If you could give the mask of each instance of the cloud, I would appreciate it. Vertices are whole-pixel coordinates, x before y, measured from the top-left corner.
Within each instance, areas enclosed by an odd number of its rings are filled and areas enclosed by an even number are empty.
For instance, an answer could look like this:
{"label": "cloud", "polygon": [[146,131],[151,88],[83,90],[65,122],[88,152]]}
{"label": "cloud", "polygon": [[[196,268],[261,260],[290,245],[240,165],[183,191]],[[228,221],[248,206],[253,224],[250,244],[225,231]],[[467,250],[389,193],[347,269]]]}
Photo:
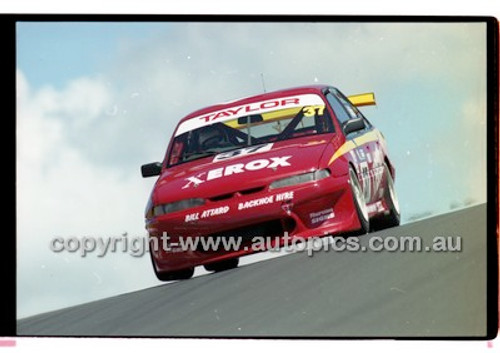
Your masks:
{"label": "cloud", "polygon": [[[86,130],[106,109],[107,100],[111,94],[99,79],[81,78],[71,81],[65,89],[57,91],[49,87],[33,92],[22,72],[17,70],[17,103],[18,107],[17,126],[17,249],[18,271],[18,314],[22,316],[128,291],[156,284],[148,258],[131,259],[129,254],[117,253],[101,258],[91,255],[81,259],[78,254],[54,253],[48,248],[53,237],[118,237],[125,231],[129,232],[131,237],[144,236],[143,219],[143,210],[151,185],[140,179],[138,171],[125,177],[116,169],[97,166],[87,159],[85,154],[75,148],[70,137],[74,129]],[[87,130],[89,141],[95,143],[91,131]],[[102,148],[106,147],[105,141],[98,141]],[[129,276],[134,276],[134,280],[129,282]]]}
{"label": "cloud", "polygon": [[[420,81],[422,89],[441,90],[462,84],[464,79],[476,74],[484,44],[480,39],[483,28],[476,24],[410,24],[273,23],[173,23],[165,26],[165,30],[157,32],[141,40],[122,40],[113,60],[106,56],[106,62],[112,62],[110,66],[102,65],[103,73],[91,79],[82,78],[65,89],[70,98],[78,96],[76,89],[80,89],[79,107],[67,97],[57,97],[53,89],[46,89],[47,104],[54,104],[54,98],[59,102],[56,106],[71,144],[94,163],[121,168],[125,174],[144,161],[160,159],[177,122],[183,116],[199,108],[212,104],[262,92],[261,73],[267,90],[314,83],[330,83],[339,87],[348,94],[375,90],[381,103],[380,109],[395,100],[383,93],[415,91],[414,82]],[[389,112],[384,115],[384,120],[394,121],[396,113]],[[427,81],[436,83],[439,79],[441,84],[425,88]],[[71,118],[65,117],[71,108]]]}

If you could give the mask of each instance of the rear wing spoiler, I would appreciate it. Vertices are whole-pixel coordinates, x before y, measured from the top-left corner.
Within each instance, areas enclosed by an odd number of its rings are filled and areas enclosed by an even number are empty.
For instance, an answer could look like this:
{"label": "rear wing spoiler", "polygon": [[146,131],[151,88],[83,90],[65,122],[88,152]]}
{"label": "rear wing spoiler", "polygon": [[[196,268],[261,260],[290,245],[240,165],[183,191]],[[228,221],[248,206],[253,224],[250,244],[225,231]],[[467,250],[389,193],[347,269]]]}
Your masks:
{"label": "rear wing spoiler", "polygon": [[365,106],[376,105],[375,96],[373,92],[369,93],[366,93],[348,96],[349,101],[355,106],[358,107]]}

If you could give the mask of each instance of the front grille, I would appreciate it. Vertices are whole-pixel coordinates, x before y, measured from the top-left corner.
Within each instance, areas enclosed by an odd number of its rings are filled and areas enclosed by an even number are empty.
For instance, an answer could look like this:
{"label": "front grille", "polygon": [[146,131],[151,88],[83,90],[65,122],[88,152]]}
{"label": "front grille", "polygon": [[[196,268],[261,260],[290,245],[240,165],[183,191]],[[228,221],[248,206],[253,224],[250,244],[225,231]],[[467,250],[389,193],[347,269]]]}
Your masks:
{"label": "front grille", "polygon": [[[213,238],[217,244],[216,238],[241,238],[241,247],[251,244],[253,239],[256,237],[265,237],[263,238],[282,236],[284,232],[281,220],[273,220],[271,221],[263,222],[222,232],[214,233],[210,235],[206,236],[206,238]],[[222,253],[226,252],[221,245],[223,244],[219,239],[220,248],[215,251],[212,249],[204,249],[201,242],[198,243],[197,251],[205,253]]]}
{"label": "front grille", "polygon": [[233,198],[234,193],[226,193],[228,194],[223,194],[212,197],[209,198],[210,201],[219,201],[231,198],[232,196]]}
{"label": "front grille", "polygon": [[238,192],[243,195],[246,195],[259,192],[265,189],[265,186],[262,186],[253,188],[249,189],[241,190]]}
{"label": "front grille", "polygon": [[211,201],[219,201],[229,199],[233,197],[236,193],[238,193],[242,195],[246,195],[256,193],[261,191],[265,189],[265,186],[260,186],[258,187],[257,187],[246,189],[241,190],[234,192],[216,195],[216,196],[209,197],[210,202]]}

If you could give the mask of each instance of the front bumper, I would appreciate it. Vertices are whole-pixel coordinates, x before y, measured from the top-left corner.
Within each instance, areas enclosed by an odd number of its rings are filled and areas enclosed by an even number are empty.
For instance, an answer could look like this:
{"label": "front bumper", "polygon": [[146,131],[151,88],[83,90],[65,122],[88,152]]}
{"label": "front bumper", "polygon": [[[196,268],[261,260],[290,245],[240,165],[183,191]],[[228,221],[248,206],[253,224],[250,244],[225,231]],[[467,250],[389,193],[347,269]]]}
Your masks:
{"label": "front bumper", "polygon": [[[285,233],[291,238],[306,238],[354,230],[360,227],[355,208],[347,175],[336,177],[332,176],[316,181],[275,189],[266,188],[250,194],[235,193],[231,198],[215,201],[208,201],[205,205],[191,209],[163,215],[147,220],[146,228],[154,245],[151,251],[158,272],[173,271],[257,252],[251,244],[255,237],[266,238],[266,244],[273,246],[279,245]],[[219,237],[240,239],[239,246],[230,249],[218,248],[202,248],[200,242],[195,240],[202,237],[215,239]],[[188,249],[181,247],[182,239],[190,239]]]}

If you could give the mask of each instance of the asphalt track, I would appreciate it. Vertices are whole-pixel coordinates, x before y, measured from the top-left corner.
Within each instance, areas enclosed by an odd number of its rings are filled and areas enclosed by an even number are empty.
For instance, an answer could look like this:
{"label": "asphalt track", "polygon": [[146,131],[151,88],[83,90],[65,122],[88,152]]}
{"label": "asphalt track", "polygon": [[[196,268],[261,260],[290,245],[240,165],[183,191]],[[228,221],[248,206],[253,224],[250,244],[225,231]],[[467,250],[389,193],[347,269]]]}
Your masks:
{"label": "asphalt track", "polygon": [[431,245],[435,236],[462,237],[462,252],[319,252],[309,258],[306,253],[297,253],[241,267],[230,271],[198,277],[185,281],[164,284],[151,288],[19,320],[17,324],[18,335],[42,336],[154,336],[177,337],[187,336],[206,337],[374,337],[470,337],[486,335],[486,205],[481,205],[360,237],[362,246],[367,246],[372,236],[421,236],[424,245]]}

